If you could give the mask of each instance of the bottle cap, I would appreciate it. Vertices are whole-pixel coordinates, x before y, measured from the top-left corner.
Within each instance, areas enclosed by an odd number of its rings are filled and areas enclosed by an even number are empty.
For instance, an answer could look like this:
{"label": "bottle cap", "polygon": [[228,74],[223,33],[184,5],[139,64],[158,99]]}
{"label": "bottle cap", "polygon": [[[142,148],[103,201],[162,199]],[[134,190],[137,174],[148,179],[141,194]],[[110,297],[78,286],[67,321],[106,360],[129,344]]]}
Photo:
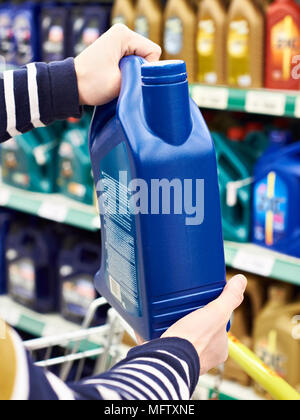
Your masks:
{"label": "bottle cap", "polygon": [[168,61],[162,61],[142,64],[142,82],[146,85],[152,85],[171,84],[183,82],[187,80],[187,71],[185,62],[180,60],[172,60]]}

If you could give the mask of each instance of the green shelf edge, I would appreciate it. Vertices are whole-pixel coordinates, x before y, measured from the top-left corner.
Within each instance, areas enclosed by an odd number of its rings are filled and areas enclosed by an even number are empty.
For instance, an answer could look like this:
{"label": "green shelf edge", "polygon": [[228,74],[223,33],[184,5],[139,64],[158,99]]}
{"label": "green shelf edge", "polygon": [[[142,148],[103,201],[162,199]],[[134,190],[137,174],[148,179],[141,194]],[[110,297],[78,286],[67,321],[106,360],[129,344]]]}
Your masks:
{"label": "green shelf edge", "polygon": [[[286,91],[261,89],[251,89],[247,90],[235,88],[231,88],[224,86],[212,86],[201,84],[194,83],[190,85],[190,93],[193,98],[193,88],[202,87],[209,89],[225,89],[229,92],[228,99],[228,104],[225,110],[230,111],[239,111],[249,113],[246,109],[246,96],[249,91],[264,93],[285,94],[286,98],[286,103],[284,117],[297,118],[295,115],[296,107],[296,100],[299,95],[300,97],[300,90],[298,95],[297,93],[291,94],[286,92]],[[206,107],[201,104],[197,104],[204,108]],[[218,108],[211,108],[214,109],[221,110]],[[260,115],[265,115],[264,113]]]}
{"label": "green shelf edge", "polygon": [[[273,279],[300,286],[300,259],[298,263],[286,260],[286,256],[284,254],[282,258],[277,253],[273,255],[275,260],[272,272],[268,277]],[[224,245],[225,251],[225,260],[228,267],[234,268],[234,260],[237,254],[241,248],[238,244],[226,243],[226,241]],[[260,249],[264,252],[263,248]]]}

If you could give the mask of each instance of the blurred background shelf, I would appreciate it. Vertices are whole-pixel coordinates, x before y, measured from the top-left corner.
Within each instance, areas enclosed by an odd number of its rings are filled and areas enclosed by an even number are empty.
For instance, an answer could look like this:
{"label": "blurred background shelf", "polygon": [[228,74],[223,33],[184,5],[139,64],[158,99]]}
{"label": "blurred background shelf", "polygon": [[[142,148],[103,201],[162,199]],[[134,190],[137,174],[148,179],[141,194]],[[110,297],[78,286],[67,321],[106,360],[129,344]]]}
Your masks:
{"label": "blurred background shelf", "polygon": [[244,271],[293,284],[299,286],[300,284],[300,259],[295,258],[282,254],[251,244],[245,244],[230,242],[225,242],[225,257],[227,266]]}
{"label": "blurred background shelf", "polygon": [[220,86],[210,86],[199,84],[191,84],[190,89],[190,93],[193,99],[199,107],[220,110],[237,111],[258,114],[267,115],[296,118],[300,118],[300,92],[294,91],[281,91],[262,89],[251,89],[247,90],[235,88],[231,88]]}
{"label": "blurred background shelf", "polygon": [[40,217],[49,220],[73,226],[91,231],[97,231],[100,227],[100,219],[94,207],[79,203],[73,200],[59,194],[41,194],[31,192],[8,186],[4,184],[0,183],[0,206],[5,207]]}
{"label": "blurred background shelf", "polygon": [[[40,217],[49,220],[62,223],[80,228],[89,231],[96,231],[100,229],[100,218],[97,213],[96,209],[92,206],[85,205],[74,201],[58,194],[38,194],[22,190],[2,184],[0,184],[0,206],[9,208]],[[251,244],[245,244],[225,241],[225,254],[227,266],[240,270],[279,280],[300,286],[300,259],[291,257]]]}

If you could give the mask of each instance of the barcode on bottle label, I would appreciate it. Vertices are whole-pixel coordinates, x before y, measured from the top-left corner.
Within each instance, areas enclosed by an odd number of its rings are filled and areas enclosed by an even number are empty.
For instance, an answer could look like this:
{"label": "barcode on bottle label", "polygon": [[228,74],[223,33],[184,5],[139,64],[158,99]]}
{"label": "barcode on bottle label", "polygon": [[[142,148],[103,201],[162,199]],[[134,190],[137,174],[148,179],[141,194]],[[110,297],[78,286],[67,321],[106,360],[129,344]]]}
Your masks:
{"label": "barcode on bottle label", "polygon": [[115,298],[121,302],[122,302],[121,289],[119,284],[113,279],[111,275],[109,275],[110,288],[111,292]]}
{"label": "barcode on bottle label", "polygon": [[274,257],[264,255],[264,256],[253,254],[248,253],[250,252],[243,251],[239,251],[235,257],[232,266],[234,268],[242,270],[264,276],[264,277],[268,277],[272,274],[275,262]]}
{"label": "barcode on bottle label", "polygon": [[249,91],[246,97],[246,104],[245,108],[247,112],[252,113],[283,116],[285,113],[286,102],[286,98],[285,94],[278,93]]}

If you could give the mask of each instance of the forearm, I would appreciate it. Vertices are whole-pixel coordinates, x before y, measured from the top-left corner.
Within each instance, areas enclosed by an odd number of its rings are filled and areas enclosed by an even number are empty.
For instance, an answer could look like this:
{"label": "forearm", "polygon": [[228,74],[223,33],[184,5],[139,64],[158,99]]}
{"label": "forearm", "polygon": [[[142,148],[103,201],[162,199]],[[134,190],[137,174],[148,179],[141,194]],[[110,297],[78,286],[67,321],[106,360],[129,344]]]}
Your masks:
{"label": "forearm", "polygon": [[80,117],[81,111],[79,104],[79,98],[76,74],[73,59],[68,59],[62,62],[55,62],[50,64],[40,63],[32,63],[21,69],[6,71],[1,74],[0,83],[0,142],[2,142],[37,127],[42,127],[50,124],[56,120],[65,119],[69,117]]}
{"label": "forearm", "polygon": [[127,359],[121,362],[108,372],[77,384],[65,384],[52,374],[34,366],[16,333],[12,329],[7,329],[4,339],[0,339],[0,400],[14,399],[33,400],[163,400],[189,400],[197,384],[200,370],[198,356],[193,346],[187,341],[173,338],[156,340],[145,345],[137,347],[129,352]]}

